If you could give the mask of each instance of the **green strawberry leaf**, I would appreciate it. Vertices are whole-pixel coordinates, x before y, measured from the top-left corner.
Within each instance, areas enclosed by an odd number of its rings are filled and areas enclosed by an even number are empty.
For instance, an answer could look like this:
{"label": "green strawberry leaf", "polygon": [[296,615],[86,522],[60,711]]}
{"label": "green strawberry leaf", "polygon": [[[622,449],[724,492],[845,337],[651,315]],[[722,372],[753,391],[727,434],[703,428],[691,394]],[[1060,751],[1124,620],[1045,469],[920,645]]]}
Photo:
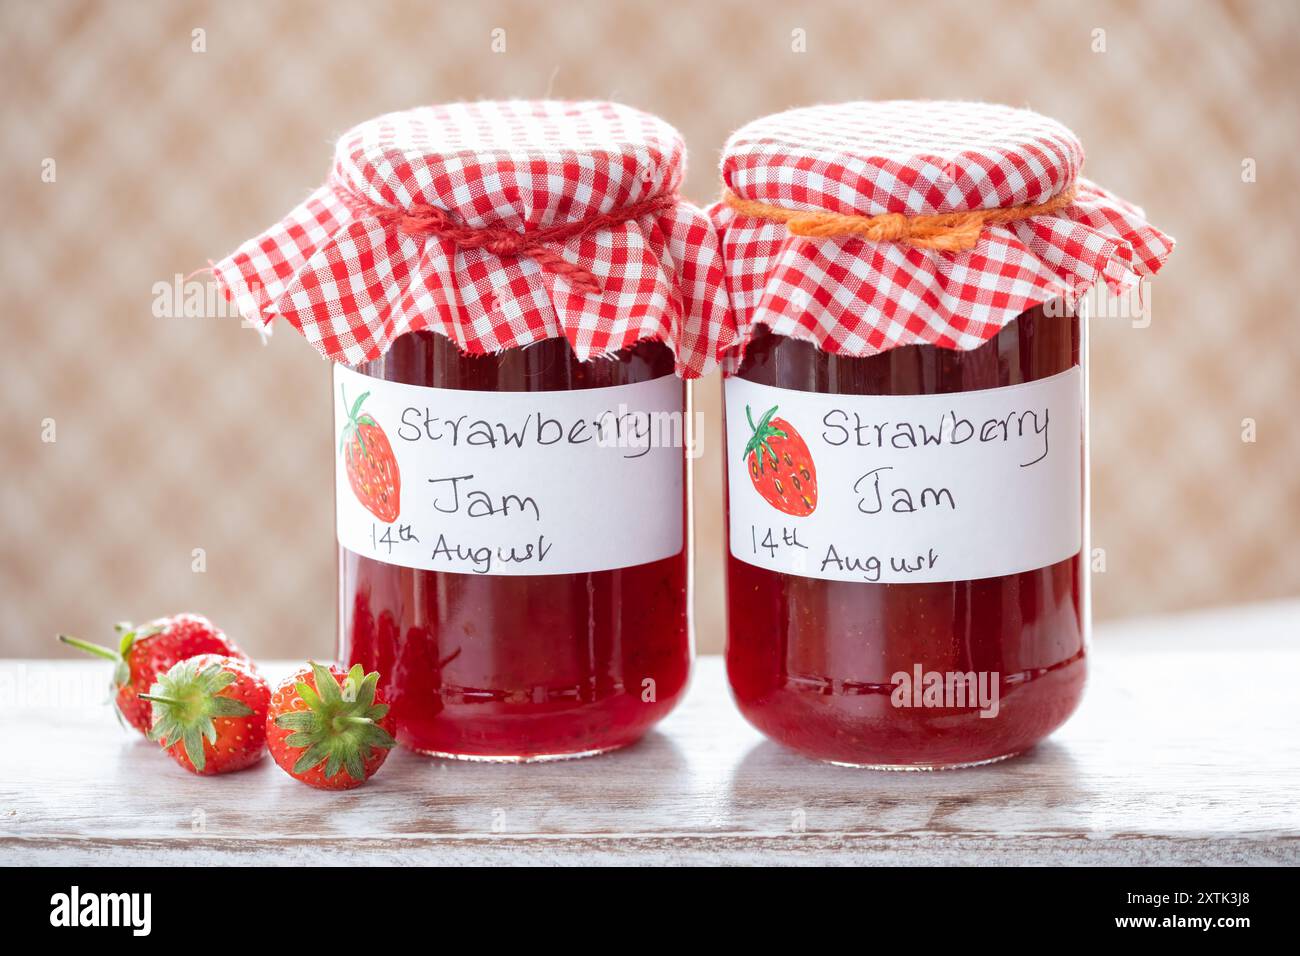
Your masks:
{"label": "green strawberry leaf", "polygon": [[249,716],[254,710],[243,702],[220,694],[238,678],[219,663],[212,663],[200,669],[192,657],[174,665],[153,684],[148,694],[141,694],[140,698],[152,702],[152,727],[149,733],[150,738],[163,743],[165,750],[181,745],[196,770],[202,771],[206,765],[205,739],[215,746],[218,734],[213,718]]}
{"label": "green strawberry leaf", "polygon": [[747,460],[750,455],[755,453],[760,474],[765,471],[766,458],[770,456],[774,466],[779,464],[779,458],[770,444],[772,438],[788,438],[788,434],[783,430],[772,426],[771,422],[780,406],[773,406],[762,416],[756,425],[753,420],[751,407],[746,405],[746,413],[748,422],[752,430],[752,434],[744,449],[741,460]]}
{"label": "green strawberry leaf", "polygon": [[362,405],[371,393],[367,391],[361,394],[356,400],[352,406],[349,413],[349,418],[352,422],[357,420]]}
{"label": "green strawberry leaf", "polygon": [[284,740],[285,746],[302,750],[291,771],[298,776],[323,765],[323,774],[328,780],[343,771],[358,782],[365,780],[365,765],[376,749],[389,749],[397,744],[391,735],[376,723],[388,714],[388,705],[374,703],[379,675],[376,671],[367,675],[360,664],[354,665],[340,682],[326,666],[310,661],[315,690],[303,680],[294,685],[307,710],[297,710],[279,715],[274,722],[276,726],[292,732]]}

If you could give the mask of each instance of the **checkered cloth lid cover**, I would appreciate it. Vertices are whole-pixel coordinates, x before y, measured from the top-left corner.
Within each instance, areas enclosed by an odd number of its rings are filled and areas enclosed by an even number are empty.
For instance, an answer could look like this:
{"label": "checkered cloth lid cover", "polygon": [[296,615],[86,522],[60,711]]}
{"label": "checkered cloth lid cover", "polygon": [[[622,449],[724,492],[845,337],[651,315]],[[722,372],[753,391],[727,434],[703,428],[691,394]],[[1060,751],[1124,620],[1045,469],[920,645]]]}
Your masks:
{"label": "checkered cloth lid cover", "polygon": [[[426,107],[381,116],[352,128],[337,143],[330,179],[279,222],[212,266],[217,280],[243,317],[262,328],[282,316],[327,358],[353,366],[378,357],[403,333],[426,328],[445,335],[470,354],[492,353],[564,336],[582,361],[611,354],[645,340],[662,341],[674,350],[679,375],[695,377],[711,369],[733,338],[716,234],[703,211],[674,197],[684,174],[685,147],[678,132],[657,117],[609,102],[499,101]],[[598,279],[600,292],[584,293],[525,254],[498,256],[483,248],[464,248],[441,236],[410,235],[365,212],[366,204],[393,211],[424,203],[447,211],[461,225],[477,229],[494,226],[527,232],[607,214],[663,196],[666,204],[650,214],[594,230],[555,245],[555,253]]]}
{"label": "checkered cloth lid cover", "polygon": [[1045,203],[1075,183],[1077,197],[1059,212],[1002,224],[985,224],[975,248],[961,252],[927,251],[896,242],[873,243],[857,237],[807,238],[791,235],[782,223],[740,214],[719,202],[709,209],[721,235],[738,340],[726,365],[734,369],[757,324],[839,355],[869,356],[903,345],[926,343],[957,350],[975,349],[1026,309],[1057,298],[1075,301],[1100,279],[1115,292],[1158,270],[1173,248],[1173,240],[1145,222],[1143,211],[1079,176],[1085,155],[1077,137],[1061,124],[1030,111],[974,102],[889,101],[817,106],[771,115],[744,126],[727,141],[722,160],[723,185],[741,198],[792,209],[867,216],[896,213],[913,216]]}

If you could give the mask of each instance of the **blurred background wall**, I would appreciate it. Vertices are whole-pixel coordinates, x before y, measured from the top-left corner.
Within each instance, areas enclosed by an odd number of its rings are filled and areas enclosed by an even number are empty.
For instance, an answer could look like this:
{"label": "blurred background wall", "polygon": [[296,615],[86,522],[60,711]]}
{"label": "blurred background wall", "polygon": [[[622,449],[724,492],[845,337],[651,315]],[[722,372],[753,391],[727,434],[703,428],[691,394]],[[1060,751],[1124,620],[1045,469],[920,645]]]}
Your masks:
{"label": "blurred background wall", "polygon": [[[665,116],[693,149],[686,194],[703,204],[716,196],[718,151],[729,132],[752,117],[793,106],[854,98],[953,97],[997,100],[1051,114],[1075,129],[1088,149],[1087,174],[1144,207],[1181,244],[1149,296],[1150,320],[1119,314],[1092,323],[1094,545],[1105,550],[1105,570],[1094,577],[1098,619],[1300,594],[1300,375],[1300,322],[1290,284],[1300,260],[1295,192],[1300,166],[1300,3],[1276,2],[1018,3],[1007,2],[607,3],[107,3],[0,0],[0,168],[4,189],[0,271],[6,311],[0,423],[5,477],[0,502],[0,655],[52,655],[56,629],[104,639],[112,621],[192,608],[210,614],[254,654],[330,655],[335,627],[329,388],[325,363],[286,326],[266,347],[234,318],[155,317],[156,286],[197,269],[277,218],[326,175],[333,137],[377,112],[466,97],[611,97]],[[719,383],[715,376],[696,389],[709,423],[697,476],[699,647],[722,647]]]}

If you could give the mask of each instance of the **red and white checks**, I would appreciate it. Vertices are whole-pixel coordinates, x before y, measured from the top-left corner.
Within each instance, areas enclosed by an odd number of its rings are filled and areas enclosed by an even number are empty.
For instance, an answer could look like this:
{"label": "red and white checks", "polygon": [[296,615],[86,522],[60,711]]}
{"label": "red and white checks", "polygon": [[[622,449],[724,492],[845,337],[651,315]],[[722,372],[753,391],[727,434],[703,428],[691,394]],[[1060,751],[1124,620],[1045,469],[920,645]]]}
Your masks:
{"label": "red and white checks", "polygon": [[742,198],[791,209],[869,216],[891,213],[919,215],[1041,204],[1075,184],[1076,199],[1056,213],[985,227],[975,248],[962,252],[925,251],[902,243],[873,243],[857,237],[805,238],[791,235],[783,224],[738,213],[719,203],[709,209],[721,236],[738,341],[728,366],[737,361],[757,324],[840,355],[869,356],[903,345],[927,343],[963,351],[976,348],[1026,309],[1058,297],[1074,302],[1100,279],[1116,291],[1158,270],[1173,248],[1173,240],[1146,223],[1142,211],[1078,176],[1085,156],[1077,138],[1061,124],[1032,112],[983,103],[895,101],[851,103],[798,109],[762,118],[738,130],[725,145],[722,164],[723,185]]}
{"label": "red and white checks", "polygon": [[[329,180],[281,221],[213,266],[216,278],[243,316],[261,327],[282,316],[326,357],[352,366],[379,357],[402,333],[422,329],[440,332],[471,354],[491,353],[565,336],[581,361],[614,353],[644,340],[662,341],[674,350],[679,374],[692,378],[710,370],[734,339],[716,233],[703,211],[674,197],[684,174],[685,148],[678,132],[656,117],[610,102],[502,101],[453,104],[384,115],[357,126],[339,139]],[[584,292],[528,256],[463,247],[442,236],[409,234],[393,227],[392,218],[365,214],[367,204],[391,212],[421,205],[438,207],[469,229],[503,227],[526,233],[617,211],[665,196],[666,205],[638,218],[611,223],[555,245],[554,252],[596,278],[600,292]]]}

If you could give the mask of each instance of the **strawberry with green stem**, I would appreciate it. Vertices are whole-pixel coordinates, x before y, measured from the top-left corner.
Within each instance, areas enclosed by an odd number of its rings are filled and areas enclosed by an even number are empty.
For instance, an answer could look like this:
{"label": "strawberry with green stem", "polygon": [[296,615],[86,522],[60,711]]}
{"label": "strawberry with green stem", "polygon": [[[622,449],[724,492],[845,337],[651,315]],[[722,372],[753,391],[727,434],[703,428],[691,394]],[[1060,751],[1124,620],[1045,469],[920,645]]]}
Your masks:
{"label": "strawberry with green stem", "polygon": [[815,510],[818,498],[817,471],[806,442],[795,428],[785,419],[774,417],[779,406],[772,406],[755,425],[750,407],[746,405],[746,414],[752,434],[742,453],[752,484],[761,497],[779,511],[795,517],[806,517]]}
{"label": "strawberry with green stem", "polygon": [[342,790],[360,786],[378,770],[394,745],[395,722],[382,691],[378,690],[379,673],[366,673],[359,663],[345,673],[340,667],[311,662],[277,686],[271,698],[266,725],[267,740],[274,761],[293,777],[318,789]]}
{"label": "strawberry with green stem", "polygon": [[148,693],[139,696],[152,704],[153,725],[150,735],[182,766],[198,775],[213,775],[241,770],[257,762],[265,753],[267,712],[270,695],[268,685],[249,661],[209,653],[181,661],[159,677]]}
{"label": "strawberry with green stem", "polygon": [[349,406],[347,402],[345,388],[341,384],[340,389],[343,404],[347,411],[347,420],[340,434],[339,454],[344,456],[345,468],[351,488],[359,502],[380,520],[389,523],[395,521],[400,511],[400,474],[394,453],[385,432],[370,414],[362,412],[362,407],[370,392],[364,392]]}
{"label": "strawberry with green stem", "polygon": [[59,640],[82,651],[113,662],[115,666],[112,683],[117,714],[140,732],[148,736],[152,722],[152,707],[139,696],[148,691],[160,675],[182,660],[202,654],[213,654],[246,659],[246,655],[206,618],[195,614],[178,614],[170,617],[158,618],[147,625],[137,626],[125,623],[116,625],[119,641],[116,649],[96,644],[67,635],[59,635]]}

